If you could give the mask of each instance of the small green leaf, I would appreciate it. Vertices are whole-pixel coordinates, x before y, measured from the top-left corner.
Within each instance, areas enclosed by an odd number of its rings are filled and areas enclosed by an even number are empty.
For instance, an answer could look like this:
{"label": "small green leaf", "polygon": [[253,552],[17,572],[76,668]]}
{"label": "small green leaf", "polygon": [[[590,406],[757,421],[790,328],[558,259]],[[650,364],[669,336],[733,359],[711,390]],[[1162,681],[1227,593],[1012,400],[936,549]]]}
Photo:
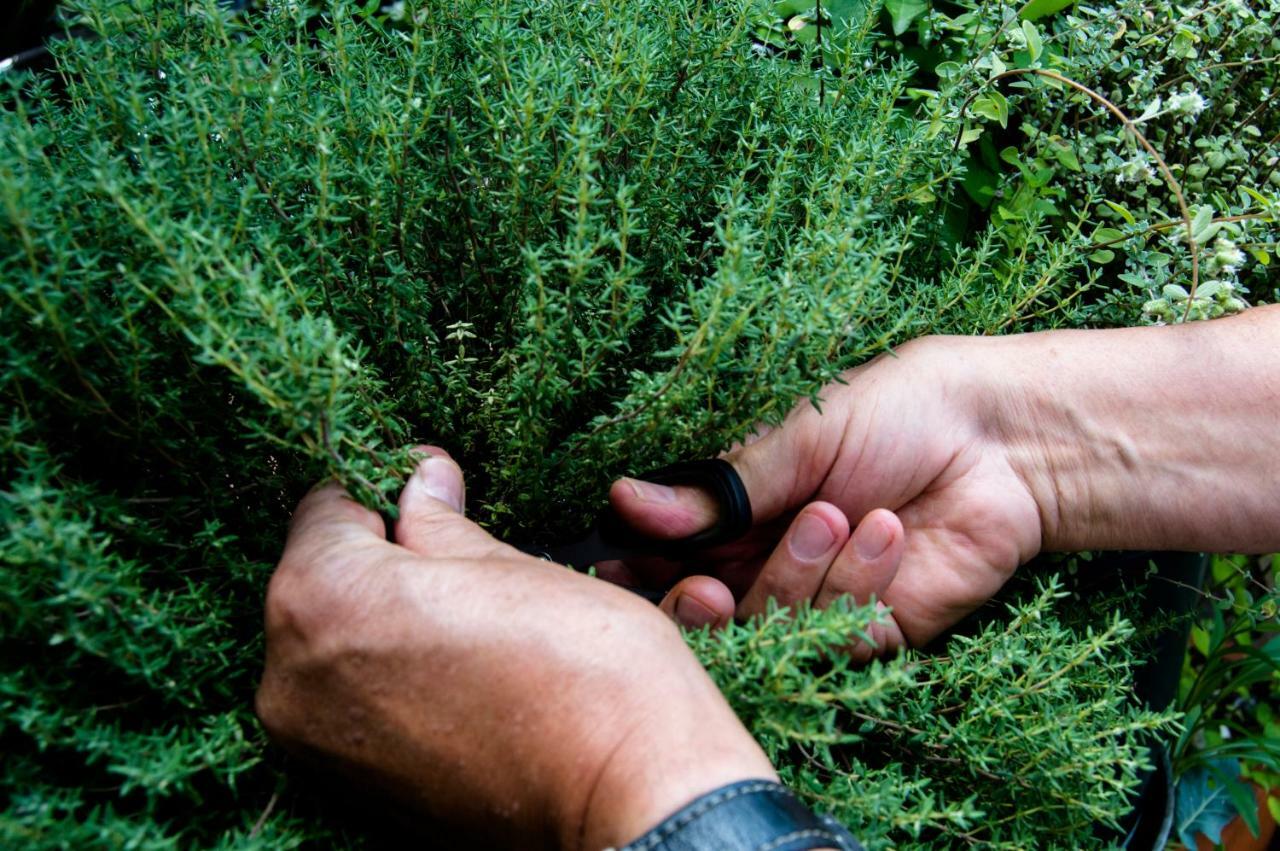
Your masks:
{"label": "small green leaf", "polygon": [[940,62],[934,69],[934,73],[942,80],[949,80],[959,76],[963,71],[963,67],[960,63],[953,61]]}
{"label": "small green leaf", "polygon": [[1093,262],[1100,265],[1104,265],[1111,262],[1115,259],[1115,253],[1108,249],[1102,249],[1089,254],[1088,259]]}
{"label": "small green leaf", "polygon": [[1261,266],[1269,266],[1271,260],[1271,256],[1266,250],[1259,247],[1252,247],[1247,250]]}
{"label": "small green leaf", "polygon": [[1212,207],[1207,205],[1203,205],[1198,208],[1191,223],[1191,228],[1192,234],[1196,241],[1201,243],[1210,236],[1209,230],[1214,214]]}
{"label": "small green leaf", "polygon": [[1127,224],[1136,225],[1136,219],[1126,208],[1121,205],[1109,200],[1104,200],[1105,204],[1124,219]]}
{"label": "small green leaf", "polygon": [[927,4],[922,0],[885,0],[884,7],[890,15],[894,34],[900,36],[909,28],[912,22],[927,10]]}
{"label": "small green leaf", "polygon": [[985,95],[975,99],[970,106],[972,112],[987,119],[995,121],[999,120],[1000,112],[998,107],[989,95]]}
{"label": "small green leaf", "polygon": [[1072,171],[1081,172],[1083,169],[1074,151],[1068,146],[1064,144],[1056,144],[1051,147],[1051,152],[1055,159],[1064,167]]}
{"label": "small green leaf", "polygon": [[1021,11],[1020,17],[1024,20],[1032,21],[1055,13],[1072,6],[1075,0],[1030,0]]}
{"label": "small green leaf", "polygon": [[1035,63],[1043,53],[1043,42],[1037,28],[1034,23],[1024,19],[1021,24],[1021,28],[1025,37],[1028,51],[1031,62]]}
{"label": "small green leaf", "polygon": [[1190,637],[1193,646],[1203,655],[1208,656],[1208,650],[1209,638],[1207,632],[1201,627],[1197,625],[1192,627]]}
{"label": "small green leaf", "polygon": [[1007,128],[1009,113],[1009,107],[1007,99],[1001,93],[993,91],[991,97],[998,111],[998,120],[1002,128]]}

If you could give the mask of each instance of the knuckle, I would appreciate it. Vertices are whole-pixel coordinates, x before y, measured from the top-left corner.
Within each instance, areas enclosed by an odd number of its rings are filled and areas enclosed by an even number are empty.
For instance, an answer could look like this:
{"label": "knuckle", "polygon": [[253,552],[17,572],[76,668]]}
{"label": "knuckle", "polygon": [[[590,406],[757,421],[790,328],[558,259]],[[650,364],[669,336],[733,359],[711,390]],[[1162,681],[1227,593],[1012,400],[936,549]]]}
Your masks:
{"label": "knuckle", "polygon": [[277,675],[269,665],[255,694],[254,703],[255,713],[263,727],[271,738],[278,741],[294,741],[297,728],[296,715],[290,702],[286,697]]}
{"label": "knuckle", "polygon": [[344,621],[351,604],[348,598],[325,571],[313,568],[301,568],[287,559],[282,562],[269,583],[265,600],[264,624],[268,647],[286,655],[327,643],[336,626]]}

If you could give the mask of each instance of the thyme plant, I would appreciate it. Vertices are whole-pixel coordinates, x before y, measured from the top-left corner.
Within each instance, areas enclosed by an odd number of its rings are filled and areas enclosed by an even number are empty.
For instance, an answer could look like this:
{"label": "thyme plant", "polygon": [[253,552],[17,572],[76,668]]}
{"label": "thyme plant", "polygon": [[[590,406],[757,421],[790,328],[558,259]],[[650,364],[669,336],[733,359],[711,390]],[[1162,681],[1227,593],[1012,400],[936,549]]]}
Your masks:
{"label": "thyme plant", "polygon": [[[559,537],[582,528],[614,476],[715,452],[817,392],[842,369],[923,332],[980,333],[1080,321],[1066,282],[1088,237],[1075,230],[993,264],[999,241],[984,237],[968,248],[942,238],[942,198],[962,170],[952,118],[918,119],[900,108],[912,69],[875,51],[870,6],[815,47],[851,73],[814,73],[809,53],[772,52],[752,38],[753,3],[688,4],[641,0],[440,0],[396,6],[394,20],[335,0],[318,11],[287,3],[235,17],[214,3],[84,0],[67,14],[94,35],[57,43],[54,72],[6,77],[0,128],[1,519],[0,844],[31,848],[360,846],[365,829],[338,821],[282,770],[249,710],[259,665],[261,596],[294,502],[315,480],[334,475],[370,506],[390,506],[414,441],[439,441],[463,461],[477,518],[506,540]],[[1089,847],[1124,811],[1146,758],[1147,735],[1169,721],[1129,706],[1127,625],[1115,620],[1069,629],[1054,618],[1051,583],[999,622],[928,656],[912,654],[855,671],[833,651],[869,625],[871,610],[783,613],[690,641],[794,785],[856,826],[871,846]]]}

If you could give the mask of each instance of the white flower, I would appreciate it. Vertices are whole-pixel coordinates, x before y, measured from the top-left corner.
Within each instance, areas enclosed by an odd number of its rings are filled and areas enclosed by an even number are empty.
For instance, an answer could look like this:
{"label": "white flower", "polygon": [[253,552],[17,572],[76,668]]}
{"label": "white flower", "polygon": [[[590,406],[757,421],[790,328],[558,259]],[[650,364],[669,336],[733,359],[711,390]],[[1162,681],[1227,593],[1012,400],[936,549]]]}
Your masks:
{"label": "white flower", "polygon": [[1204,111],[1208,104],[1198,91],[1192,90],[1187,92],[1176,93],[1170,96],[1167,102],[1167,107],[1169,111],[1189,116],[1195,116]]}
{"label": "white flower", "polygon": [[1115,171],[1113,178],[1117,184],[1122,185],[1126,183],[1143,183],[1155,178],[1155,172],[1152,166],[1142,156],[1138,156],[1133,159],[1123,162]]}
{"label": "white flower", "polygon": [[1219,238],[1215,241],[1212,259],[1216,265],[1229,275],[1245,263],[1247,259],[1245,253],[1241,250],[1230,240]]}

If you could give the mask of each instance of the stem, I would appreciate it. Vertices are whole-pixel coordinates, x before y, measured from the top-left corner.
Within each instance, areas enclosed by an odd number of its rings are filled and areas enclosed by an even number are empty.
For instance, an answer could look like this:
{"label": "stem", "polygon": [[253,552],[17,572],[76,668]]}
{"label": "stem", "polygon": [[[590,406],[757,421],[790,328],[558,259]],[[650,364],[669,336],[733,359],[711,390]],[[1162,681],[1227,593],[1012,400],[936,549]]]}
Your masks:
{"label": "stem", "polygon": [[818,55],[818,64],[819,100],[820,105],[825,103],[825,57],[823,52],[822,23],[823,12],[821,0],[816,0],[816,43]]}
{"label": "stem", "polygon": [[[1093,243],[1087,247],[1091,251],[1126,241],[1132,238],[1143,236],[1154,232],[1171,228],[1181,224],[1183,220],[1177,219],[1157,223],[1150,226],[1143,231],[1127,234],[1117,238],[1101,242]],[[1272,214],[1263,212],[1259,212],[1214,218],[1211,223],[1216,224],[1229,223],[1252,220],[1268,220]]]}
{"label": "stem", "polygon": [[[1280,56],[1268,56],[1250,60],[1246,60],[1213,64],[1197,69],[1197,72],[1206,72],[1217,69],[1231,68],[1273,63],[1280,60]],[[1160,91],[1176,85],[1181,82],[1193,78],[1193,73],[1187,73],[1156,86],[1155,91]]]}

